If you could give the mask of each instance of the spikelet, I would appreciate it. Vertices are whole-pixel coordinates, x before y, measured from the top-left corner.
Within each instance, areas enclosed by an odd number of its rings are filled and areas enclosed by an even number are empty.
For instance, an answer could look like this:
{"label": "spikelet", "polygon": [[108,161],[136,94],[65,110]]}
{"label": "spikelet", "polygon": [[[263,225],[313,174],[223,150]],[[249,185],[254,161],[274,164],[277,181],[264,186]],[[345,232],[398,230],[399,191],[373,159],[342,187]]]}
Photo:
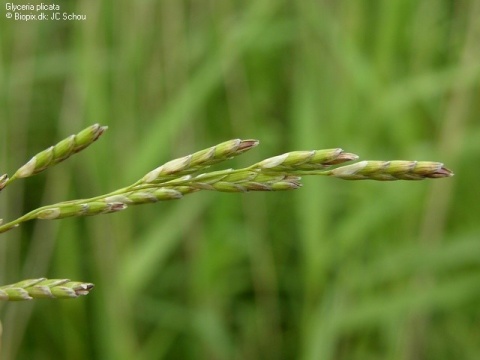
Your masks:
{"label": "spikelet", "polygon": [[349,161],[358,159],[357,155],[349,153],[345,153],[341,148],[337,148],[333,149],[304,151],[294,151],[266,159],[256,164],[255,167],[259,168],[265,171],[306,171],[324,169],[332,165],[334,165]]}
{"label": "spikelet", "polygon": [[196,172],[223,161],[227,160],[243,153],[258,145],[258,140],[247,140],[235,139],[224,142],[212,147],[202,150],[190,155],[170,161],[146,174],[141,181],[145,183],[156,183],[165,181],[171,179],[173,174],[177,177]]}
{"label": "spikelet", "polygon": [[38,279],[34,279],[24,280],[17,283],[3,286],[0,287],[0,300],[9,301],[17,301],[44,298],[49,298],[68,299],[75,298],[79,296],[86,295],[94,288],[94,284],[81,282],[71,281],[68,279],[50,279],[40,278]]}
{"label": "spikelet", "polygon": [[361,161],[357,163],[340,167],[329,171],[327,175],[347,180],[377,180],[382,181],[405,180],[421,180],[429,178],[441,178],[453,176],[453,172],[445,167],[442,163],[425,161],[405,161],[397,160],[395,161]]}
{"label": "spikelet", "polygon": [[18,178],[24,178],[29,177],[43,171],[49,167],[53,166],[66,159],[89,146],[94,142],[107,130],[107,126],[100,126],[99,124],[95,124],[83,130],[76,135],[72,135],[34,156],[24,165],[16,171],[11,180]]}

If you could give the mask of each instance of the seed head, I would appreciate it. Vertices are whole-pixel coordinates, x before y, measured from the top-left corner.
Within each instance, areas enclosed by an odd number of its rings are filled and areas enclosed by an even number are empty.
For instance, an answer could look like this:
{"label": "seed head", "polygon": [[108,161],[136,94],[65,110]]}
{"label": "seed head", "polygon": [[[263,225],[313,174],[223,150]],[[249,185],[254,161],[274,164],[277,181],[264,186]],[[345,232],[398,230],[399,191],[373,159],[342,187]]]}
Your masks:
{"label": "seed head", "polygon": [[418,161],[400,161],[363,161],[353,164],[344,166],[331,170],[328,175],[348,180],[362,180],[366,179],[383,181],[404,180],[422,180],[428,178],[440,178],[453,176],[453,174],[449,169],[445,168],[443,164],[438,162]]}
{"label": "seed head", "polygon": [[48,207],[38,212],[35,217],[38,219],[47,220],[61,219],[68,217],[91,216],[100,214],[104,214],[123,210],[127,208],[127,203],[113,201],[108,203],[103,201],[89,201],[91,202],[79,203],[73,203],[69,202],[56,204],[55,206]]}
{"label": "seed head", "polygon": [[160,201],[180,199],[183,195],[182,192],[175,189],[163,187],[141,190],[128,192],[123,194],[115,195],[104,198],[105,203],[111,203],[115,202],[122,203],[130,205],[135,205],[147,203],[154,203]]}
{"label": "seed head", "polygon": [[55,165],[87,147],[94,142],[106,131],[107,127],[95,124],[74,135],[72,135],[43,151],[37,154],[33,157],[14,174],[12,178],[25,178],[36,174],[51,166]]}
{"label": "seed head", "polygon": [[90,283],[71,281],[68,279],[50,279],[40,278],[26,280],[13,284],[0,287],[0,300],[15,301],[26,300],[30,300],[34,298],[59,298],[64,299],[75,298],[82,295],[86,295],[93,289],[94,285]]}
{"label": "seed head", "polygon": [[163,165],[153,170],[144,176],[142,180],[143,183],[155,183],[168,181],[170,179],[197,172],[207,168],[210,166],[229,159],[245,152],[258,145],[258,140],[247,140],[235,139],[224,142],[212,147],[205,149],[184,157],[170,161]]}
{"label": "seed head", "polygon": [[299,171],[307,171],[324,169],[332,165],[342,163],[347,161],[356,160],[359,156],[349,153],[345,153],[340,147],[335,149],[304,151],[295,151],[269,158],[256,164],[256,167],[264,170],[273,171],[288,171],[292,172]]}

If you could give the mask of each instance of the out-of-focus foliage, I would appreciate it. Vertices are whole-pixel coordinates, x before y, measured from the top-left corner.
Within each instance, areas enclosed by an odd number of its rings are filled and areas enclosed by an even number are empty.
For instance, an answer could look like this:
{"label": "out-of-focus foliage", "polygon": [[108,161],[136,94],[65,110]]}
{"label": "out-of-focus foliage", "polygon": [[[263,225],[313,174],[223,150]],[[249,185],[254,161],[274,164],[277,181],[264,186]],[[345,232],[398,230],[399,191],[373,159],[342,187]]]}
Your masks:
{"label": "out-of-focus foliage", "polygon": [[0,237],[0,285],[34,277],[71,278],[96,283],[90,296],[76,300],[1,304],[0,314],[2,323],[1,357],[7,359],[396,359],[477,359],[480,353],[480,237],[477,164],[480,152],[480,2],[471,0],[383,1],[179,1],[87,1],[60,1],[61,12],[87,15],[86,21],[22,21],[6,18],[7,9],[0,10],[0,174],[14,171],[32,155],[89,124],[99,122],[111,128],[96,146],[36,177],[17,182],[0,194],[0,217],[7,220],[45,204],[104,193],[128,184],[163,162],[231,138],[259,138],[263,145],[231,163],[238,167],[290,150],[340,147],[369,159],[409,159],[442,161],[457,174],[454,178],[436,181],[389,183],[348,182],[327,178],[304,179],[305,187],[292,193],[196,194],[175,203],[162,203],[104,217],[29,223]]}

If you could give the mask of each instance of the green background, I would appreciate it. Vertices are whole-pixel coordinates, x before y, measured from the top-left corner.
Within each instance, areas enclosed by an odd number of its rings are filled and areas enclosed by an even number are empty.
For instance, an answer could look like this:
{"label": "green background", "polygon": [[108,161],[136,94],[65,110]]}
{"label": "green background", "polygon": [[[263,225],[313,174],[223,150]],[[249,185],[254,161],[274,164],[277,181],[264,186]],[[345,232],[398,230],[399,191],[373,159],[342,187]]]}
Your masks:
{"label": "green background", "polygon": [[257,138],[261,146],[224,166],[243,166],[287,151],[341,147],[368,160],[404,159],[442,161],[456,173],[455,178],[414,182],[350,182],[332,178],[304,178],[304,188],[290,192],[235,194],[204,192],[176,201],[136,207],[117,214],[89,218],[31,222],[3,235],[0,242],[0,284],[38,277],[65,278],[94,282],[96,286],[89,296],[66,301],[47,300],[0,304],[2,326],[1,359],[368,359],[478,359],[480,355],[480,208],[478,196],[480,148],[480,1],[469,0],[328,1],[324,0],[112,1],[56,1],[63,12],[87,15],[86,21],[17,21],[7,18],[4,3],[0,11],[0,173],[12,173],[35,153],[95,122],[110,126],[108,132],[88,150],[36,177],[16,182],[0,194],[0,218],[11,220],[36,207],[64,200],[95,196],[128,185],[162,163],[231,138]]}

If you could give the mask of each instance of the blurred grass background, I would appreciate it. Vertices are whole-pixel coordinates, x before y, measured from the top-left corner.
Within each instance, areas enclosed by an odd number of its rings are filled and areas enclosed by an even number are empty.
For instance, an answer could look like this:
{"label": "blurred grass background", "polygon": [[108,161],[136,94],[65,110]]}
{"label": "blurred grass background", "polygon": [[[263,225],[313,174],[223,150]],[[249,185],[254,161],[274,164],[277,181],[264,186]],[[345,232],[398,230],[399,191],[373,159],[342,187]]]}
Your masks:
{"label": "blurred grass background", "polygon": [[5,6],[0,17],[0,172],[12,173],[37,152],[94,122],[110,126],[108,132],[89,150],[34,178],[17,182],[0,195],[0,217],[8,220],[46,203],[101,194],[127,185],[167,160],[237,137],[261,139],[261,146],[224,166],[241,166],[288,151],[340,147],[360,155],[362,159],[408,159],[442,161],[457,174],[454,178],[436,181],[387,183],[342,181],[328,178],[307,178],[303,188],[292,193],[194,194],[180,201],[143,206],[110,216],[30,223],[3,235],[0,244],[0,284],[36,277],[65,278],[95,282],[97,288],[87,297],[69,301],[42,301],[0,304],[2,326],[1,359],[413,359],[478,359],[480,355],[480,236],[478,178],[480,147],[480,2],[472,0],[381,1],[273,0],[57,1],[62,11],[87,15],[87,21],[17,21],[5,19]]}

